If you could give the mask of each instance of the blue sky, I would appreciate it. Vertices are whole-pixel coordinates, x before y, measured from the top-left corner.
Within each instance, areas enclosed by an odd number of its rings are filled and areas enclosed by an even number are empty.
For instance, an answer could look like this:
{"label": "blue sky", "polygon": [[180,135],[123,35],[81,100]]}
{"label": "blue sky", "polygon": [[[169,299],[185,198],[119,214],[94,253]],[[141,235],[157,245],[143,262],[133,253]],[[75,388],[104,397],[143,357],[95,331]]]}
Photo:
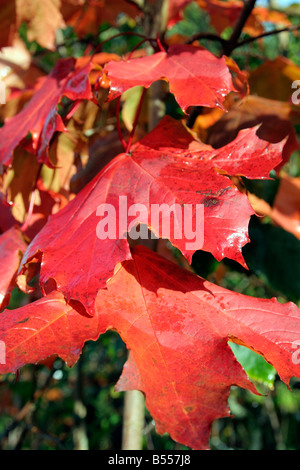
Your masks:
{"label": "blue sky", "polygon": [[[299,0],[277,0],[279,6],[285,7],[291,5],[291,4],[295,4],[299,3]],[[267,0],[258,0],[257,3],[259,5],[265,5],[267,4]]]}

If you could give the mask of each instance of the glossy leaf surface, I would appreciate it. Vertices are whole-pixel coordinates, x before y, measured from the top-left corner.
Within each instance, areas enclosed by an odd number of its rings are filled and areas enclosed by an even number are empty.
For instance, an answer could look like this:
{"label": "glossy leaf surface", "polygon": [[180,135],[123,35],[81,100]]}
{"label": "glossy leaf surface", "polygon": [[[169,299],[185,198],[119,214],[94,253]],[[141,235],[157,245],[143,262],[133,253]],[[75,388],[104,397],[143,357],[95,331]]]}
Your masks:
{"label": "glossy leaf surface", "polygon": [[[181,108],[186,111],[189,106],[202,106],[213,107],[217,106],[223,108],[223,102],[226,95],[233,89],[231,76],[225,62],[224,58],[219,59],[206,50],[193,46],[176,45],[169,48],[168,52],[158,52],[150,56],[125,61],[117,63],[113,62],[108,63],[105,68],[110,82],[110,99],[113,99],[128,89],[137,86],[149,87],[154,81],[161,80],[165,80],[169,82],[170,90],[174,94],[177,101]],[[189,82],[189,86],[185,85]]]}
{"label": "glossy leaf surface", "polygon": [[6,311],[2,314],[3,322],[0,327],[0,339],[5,342],[7,349],[7,364],[0,367],[1,372],[12,371],[25,364],[39,361],[52,354],[59,354],[70,366],[78,358],[85,340],[95,339],[108,329],[117,330],[130,351],[130,358],[118,383],[118,390],[140,389],[146,396],[146,405],[155,421],[158,433],[168,432],[176,440],[195,449],[207,448],[212,422],[218,418],[229,414],[227,402],[231,385],[237,385],[248,389],[255,393],[254,387],[235,358],[228,344],[229,340],[258,352],[273,366],[288,385],[291,376],[299,376],[300,372],[295,347],[300,331],[300,311],[293,303],[281,304],[274,300],[256,299],[229,291],[208,282],[180,268],[143,247],[136,247],[132,259],[119,266],[103,291],[97,295],[95,316],[88,317],[70,308],[65,302],[61,294],[54,291],[46,297],[28,306],[12,311]]}
{"label": "glossy leaf surface", "polygon": [[[95,298],[98,290],[103,287],[111,276],[117,263],[130,258],[129,246],[125,238],[128,231],[139,223],[148,225],[157,236],[169,239],[190,261],[194,252],[198,249],[209,251],[219,260],[225,257],[233,259],[244,265],[241,249],[248,241],[247,228],[253,210],[245,194],[241,194],[226,175],[242,175],[248,177],[268,177],[270,170],[280,162],[283,143],[271,144],[258,138],[255,128],[242,131],[235,140],[227,146],[218,150],[195,141],[180,123],[166,116],[156,129],[133,147],[131,155],[121,154],[116,157],[65,208],[51,218],[29,247],[23,259],[24,265],[36,256],[42,261],[40,281],[43,285],[50,278],[55,279],[59,291],[63,292],[68,302],[72,299],[79,301],[92,313]],[[161,218],[153,217],[154,209],[158,210],[162,203],[168,206]],[[199,231],[191,235],[184,229],[198,223]],[[168,209],[175,206],[173,213]],[[106,208],[110,215],[106,216]],[[110,227],[110,234],[106,234]],[[187,208],[184,213],[184,204]]]}

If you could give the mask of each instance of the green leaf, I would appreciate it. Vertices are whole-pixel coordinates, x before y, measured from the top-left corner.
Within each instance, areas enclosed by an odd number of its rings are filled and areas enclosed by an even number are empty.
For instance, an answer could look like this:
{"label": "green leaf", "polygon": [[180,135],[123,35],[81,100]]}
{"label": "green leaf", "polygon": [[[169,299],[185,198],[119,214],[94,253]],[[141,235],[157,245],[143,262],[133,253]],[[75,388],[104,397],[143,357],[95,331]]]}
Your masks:
{"label": "green leaf", "polygon": [[276,375],[276,371],[270,364],[265,361],[263,357],[251,350],[243,346],[234,343],[228,342],[236,358],[248,374],[249,378],[257,383],[257,385],[262,385],[270,389],[274,389],[274,382]]}

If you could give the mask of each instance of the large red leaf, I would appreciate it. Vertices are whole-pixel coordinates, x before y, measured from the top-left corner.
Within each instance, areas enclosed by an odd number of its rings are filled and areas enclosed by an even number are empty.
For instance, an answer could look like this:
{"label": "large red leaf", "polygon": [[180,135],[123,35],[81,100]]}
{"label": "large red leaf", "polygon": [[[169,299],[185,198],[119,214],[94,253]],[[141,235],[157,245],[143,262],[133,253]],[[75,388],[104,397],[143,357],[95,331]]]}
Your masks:
{"label": "large red leaf", "polygon": [[[253,210],[245,194],[241,194],[228,178],[219,172],[256,178],[269,176],[270,170],[280,162],[283,143],[271,144],[258,138],[255,128],[242,131],[233,142],[218,150],[196,142],[179,122],[167,117],[156,129],[134,146],[131,155],[120,154],[108,165],[62,210],[51,218],[29,247],[23,259],[24,271],[28,262],[35,257],[42,261],[40,281],[43,285],[51,278],[55,279],[59,291],[63,292],[68,302],[72,299],[81,302],[89,312],[93,313],[95,298],[98,290],[104,286],[117,263],[130,258],[130,252],[127,240],[118,238],[126,233],[134,222],[150,225],[153,232],[159,237],[168,238],[190,261],[194,252],[198,249],[209,251],[219,260],[225,257],[233,259],[244,265],[241,249],[248,241],[248,223]],[[203,221],[196,213],[196,203],[204,209],[204,240],[198,237],[190,241],[184,233],[180,232],[181,239],[171,229],[170,236],[165,235],[170,224],[169,213],[165,213],[161,220],[152,220],[151,212],[153,205],[163,203],[171,207],[175,203],[181,208],[188,204],[193,208],[189,217],[193,220],[193,227]],[[126,210],[119,205],[119,197],[127,196],[127,208],[135,204],[143,204],[143,212],[130,215],[117,236],[104,239],[97,238],[97,229],[102,217],[96,213],[99,206],[109,204],[116,209],[117,228]],[[179,224],[179,218],[174,221]]]}
{"label": "large red leaf", "polygon": [[256,299],[223,289],[179,268],[143,247],[136,247],[133,262],[126,262],[108,283],[107,288],[99,293],[96,304],[101,319],[106,318],[106,324],[118,331],[131,351],[131,362],[126,365],[118,388],[122,390],[139,389],[146,394],[146,405],[155,421],[158,433],[169,432],[174,439],[196,449],[207,448],[211,424],[214,419],[228,415],[227,401],[232,384],[255,390],[236,361],[227,343],[230,340],[246,346],[258,352],[276,368],[282,379],[288,384],[291,376],[300,376],[300,366],[294,351],[300,334],[300,311],[293,303],[281,304],[274,300]]}
{"label": "large red leaf", "polygon": [[108,329],[117,330],[130,350],[131,358],[125,367],[117,388],[122,390],[139,389],[146,394],[146,405],[155,421],[158,432],[169,432],[172,438],[195,449],[207,448],[212,421],[229,413],[227,402],[231,385],[241,386],[255,392],[254,387],[237,361],[228,345],[228,340],[244,345],[258,352],[276,368],[282,379],[288,384],[291,376],[300,376],[300,368],[295,349],[300,333],[300,311],[293,303],[281,304],[274,300],[257,299],[228,291],[204,280],[164,259],[143,247],[136,247],[132,259],[119,266],[106,288],[99,292],[96,302],[96,313],[94,317],[87,317],[71,309],[65,302],[61,294],[55,292],[36,302],[16,310],[3,312],[0,327],[0,340],[6,342],[6,365],[0,366],[0,373],[11,372],[25,364],[38,362],[51,354],[59,354],[70,366],[75,362],[85,341],[96,338]]}
{"label": "large red leaf", "polygon": [[300,123],[300,109],[287,102],[271,100],[252,95],[250,95],[240,100],[236,101],[224,115],[207,130],[206,142],[214,147],[218,147],[223,146],[235,138],[239,131],[246,128],[260,125],[258,133],[259,137],[273,143],[286,139],[286,143],[283,149],[282,160],[277,168],[275,168],[278,173],[283,165],[287,163],[292,153],[296,151],[299,147],[294,125]]}
{"label": "large red leaf", "polygon": [[110,83],[110,99],[115,98],[128,89],[138,85],[148,87],[155,81],[162,79],[169,81],[170,90],[174,95],[181,108],[185,111],[190,106],[202,106],[213,107],[217,106],[223,109],[223,102],[227,94],[233,89],[231,77],[224,58],[217,58],[208,51],[194,46],[184,45],[174,45],[169,48],[167,52],[158,52],[150,56],[128,60],[121,62],[109,62],[105,67]]}
{"label": "large red leaf", "polygon": [[12,162],[14,149],[30,132],[32,137],[32,144],[37,156],[39,162],[50,164],[48,156],[48,149],[49,143],[55,131],[64,131],[65,127],[61,118],[57,111],[57,106],[63,96],[67,96],[69,99],[74,100],[86,99],[91,97],[91,93],[88,75],[91,65],[88,64],[81,68],[76,67],[76,62],[74,58],[58,60],[53,70],[47,77],[26,106],[20,113],[6,121],[4,126],[0,130],[0,166],[4,165],[9,166]]}
{"label": "large red leaf", "polygon": [[18,228],[12,227],[0,236],[0,308],[4,307],[9,299],[10,292],[14,286],[13,282],[17,273],[22,256],[25,251],[27,246]]}
{"label": "large red leaf", "polygon": [[0,366],[1,373],[15,372],[25,364],[34,364],[53,355],[58,355],[70,366],[74,365],[78,359],[85,341],[89,339],[97,339],[99,332],[97,317],[88,318],[81,315],[67,304],[61,294],[54,292],[48,296],[23,307],[13,310],[6,310],[1,313],[0,338],[5,343],[6,363]]}

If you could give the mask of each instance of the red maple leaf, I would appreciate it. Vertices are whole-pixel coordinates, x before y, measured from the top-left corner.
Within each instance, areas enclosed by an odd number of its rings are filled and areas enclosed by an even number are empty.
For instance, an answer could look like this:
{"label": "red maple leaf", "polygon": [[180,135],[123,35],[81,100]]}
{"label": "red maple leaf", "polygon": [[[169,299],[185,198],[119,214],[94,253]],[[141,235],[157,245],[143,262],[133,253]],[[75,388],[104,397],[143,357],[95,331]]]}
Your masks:
{"label": "red maple leaf", "polygon": [[[62,210],[51,218],[29,247],[22,262],[25,272],[27,263],[36,257],[42,262],[40,280],[43,285],[51,278],[55,279],[59,291],[63,292],[68,301],[78,300],[92,313],[97,292],[112,274],[117,263],[130,258],[130,252],[127,240],[121,237],[135,225],[139,223],[148,225],[157,236],[167,238],[191,261],[193,253],[198,249],[209,251],[219,260],[228,257],[245,265],[241,252],[242,247],[248,242],[248,223],[253,210],[245,194],[241,194],[226,175],[242,175],[253,178],[268,177],[269,171],[281,161],[283,143],[271,144],[258,138],[255,128],[242,131],[233,142],[218,150],[195,141],[179,121],[166,117],[154,130],[132,148],[131,155],[121,154],[116,157]],[[151,208],[162,203],[182,208],[186,205],[192,207],[189,216],[194,225],[201,220],[197,218],[196,203],[204,209],[204,240],[194,240],[193,246],[189,245],[192,239],[183,233],[167,232],[170,225],[169,211],[160,219],[150,220]],[[99,224],[104,213],[98,212],[98,207],[105,209],[106,203],[115,208],[116,230],[112,237],[99,236]],[[137,212],[130,214],[119,230],[119,225],[125,209],[140,204]],[[126,208],[121,207],[120,198],[126,196]],[[179,220],[176,213],[174,224]]]}
{"label": "red maple leaf", "polygon": [[169,82],[170,90],[174,95],[180,107],[185,111],[190,106],[202,106],[213,107],[217,106],[223,109],[223,102],[227,94],[233,90],[231,76],[224,58],[217,58],[208,51],[195,46],[175,45],[169,48],[167,52],[158,52],[150,56],[128,60],[121,62],[109,62],[105,67],[110,83],[110,92],[109,99],[114,99],[126,90],[135,86],[149,87],[154,81],[165,80]]}
{"label": "red maple leaf", "polygon": [[81,68],[76,67],[76,60],[72,58],[70,59],[62,59],[57,62],[53,70],[46,78],[26,106],[20,113],[6,121],[4,127],[0,129],[0,166],[10,166],[13,158],[13,152],[16,146],[31,133],[32,142],[32,146],[37,156],[38,161],[47,164],[51,166],[48,155],[48,149],[49,143],[55,131],[64,131],[65,127],[61,117],[58,113],[57,106],[63,96],[65,96],[72,100],[78,100],[91,98],[91,91],[88,77],[88,73],[91,67],[90,63]]}
{"label": "red maple leaf", "polygon": [[130,361],[126,364],[118,386],[119,390],[139,389],[145,393],[147,406],[156,424],[157,432],[169,432],[172,438],[190,447],[197,449],[207,448],[212,422],[216,419],[230,414],[227,403],[231,385],[236,385],[255,392],[255,388],[235,358],[228,344],[229,340],[248,347],[259,353],[276,368],[282,380],[288,384],[291,377],[300,375],[299,361],[294,360],[294,345],[300,335],[300,311],[293,303],[282,304],[274,300],[256,299],[229,291],[210,283],[162,258],[144,247],[136,247],[133,253],[133,259],[125,262],[117,268],[107,287],[99,292],[96,302],[96,313],[92,318],[73,310],[56,291],[30,305],[11,311],[3,311],[0,329],[0,340],[6,343],[6,365],[0,366],[0,373],[11,372],[28,363],[36,363],[50,355],[57,354],[71,366],[77,361],[85,340],[95,340],[108,329],[117,330],[131,352]]}

